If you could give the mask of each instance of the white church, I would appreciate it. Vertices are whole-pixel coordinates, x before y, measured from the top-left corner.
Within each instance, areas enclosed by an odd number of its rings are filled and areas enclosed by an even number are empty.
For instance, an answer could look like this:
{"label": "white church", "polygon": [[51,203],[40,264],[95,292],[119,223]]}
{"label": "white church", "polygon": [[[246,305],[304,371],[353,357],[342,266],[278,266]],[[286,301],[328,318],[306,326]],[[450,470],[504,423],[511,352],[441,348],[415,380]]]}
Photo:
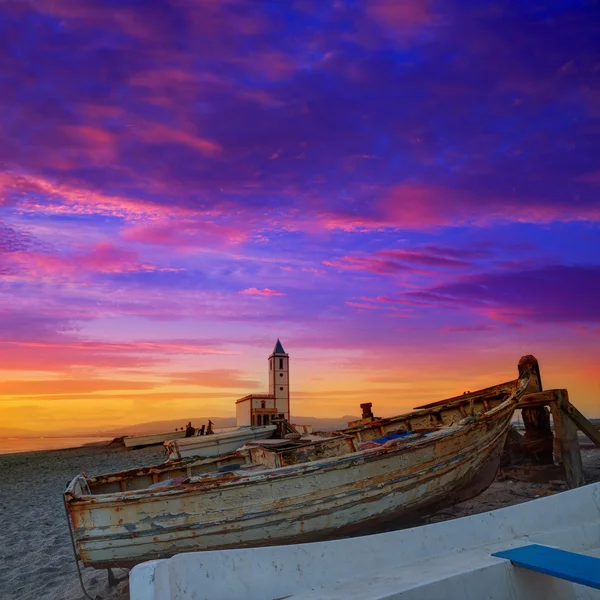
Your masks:
{"label": "white church", "polygon": [[269,366],[269,394],[249,394],[236,401],[236,421],[238,426],[269,425],[274,418],[283,418],[290,422],[289,381],[289,355],[285,352],[281,343],[278,339],[273,352],[268,358]]}

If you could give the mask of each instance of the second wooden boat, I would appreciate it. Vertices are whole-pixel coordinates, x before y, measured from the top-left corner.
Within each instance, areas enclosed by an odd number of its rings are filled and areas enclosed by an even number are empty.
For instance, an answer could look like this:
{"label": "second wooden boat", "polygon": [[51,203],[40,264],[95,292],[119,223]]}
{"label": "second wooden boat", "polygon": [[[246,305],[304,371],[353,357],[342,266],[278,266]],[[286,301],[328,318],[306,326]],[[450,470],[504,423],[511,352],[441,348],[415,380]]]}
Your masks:
{"label": "second wooden boat", "polygon": [[123,438],[123,442],[126,448],[137,448],[155,445],[163,444],[165,441],[170,440],[185,438],[186,433],[184,429],[173,431],[146,435],[134,436],[127,436]]}
{"label": "second wooden boat", "polygon": [[194,436],[178,440],[169,440],[164,443],[169,460],[178,460],[190,456],[211,457],[220,456],[234,452],[240,448],[248,441],[269,438],[277,429],[275,425],[255,426],[242,427],[229,431],[200,436]]}

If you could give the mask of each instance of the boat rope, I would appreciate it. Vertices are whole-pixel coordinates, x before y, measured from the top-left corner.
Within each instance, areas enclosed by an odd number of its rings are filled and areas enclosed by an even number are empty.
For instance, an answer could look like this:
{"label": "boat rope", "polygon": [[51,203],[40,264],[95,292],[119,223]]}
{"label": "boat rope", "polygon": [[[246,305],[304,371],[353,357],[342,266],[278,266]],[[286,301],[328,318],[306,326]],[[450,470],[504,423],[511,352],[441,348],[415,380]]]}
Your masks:
{"label": "boat rope", "polygon": [[102,596],[97,595],[96,597],[92,597],[87,591],[84,584],[81,571],[79,562],[79,558],[74,538],[71,521],[67,505],[66,499],[63,495],[63,502],[65,510],[69,533],[77,570],[77,572],[81,588],[86,598],[90,600],[104,600]]}

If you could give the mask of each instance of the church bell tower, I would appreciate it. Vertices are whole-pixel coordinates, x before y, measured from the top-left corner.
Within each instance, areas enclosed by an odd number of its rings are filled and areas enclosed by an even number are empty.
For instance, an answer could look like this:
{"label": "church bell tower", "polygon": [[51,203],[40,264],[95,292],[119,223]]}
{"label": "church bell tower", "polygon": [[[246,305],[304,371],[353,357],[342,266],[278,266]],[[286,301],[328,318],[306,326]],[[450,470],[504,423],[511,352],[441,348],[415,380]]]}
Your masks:
{"label": "church bell tower", "polygon": [[283,414],[285,419],[290,421],[289,384],[289,355],[285,352],[279,339],[278,339],[273,352],[269,357],[269,394],[275,396],[275,404],[278,414]]}

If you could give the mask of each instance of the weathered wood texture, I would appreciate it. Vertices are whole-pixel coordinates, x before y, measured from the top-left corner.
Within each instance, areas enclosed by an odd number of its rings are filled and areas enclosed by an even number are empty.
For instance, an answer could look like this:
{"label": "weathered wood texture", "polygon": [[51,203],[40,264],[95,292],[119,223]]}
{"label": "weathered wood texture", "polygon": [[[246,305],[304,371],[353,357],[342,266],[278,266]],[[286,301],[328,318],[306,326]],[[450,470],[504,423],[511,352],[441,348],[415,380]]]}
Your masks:
{"label": "weathered wood texture", "polygon": [[537,407],[523,408],[522,413],[523,421],[525,426],[524,445],[524,451],[533,465],[553,464],[554,460],[553,453],[553,435],[550,423],[550,413],[545,406]]}
{"label": "weathered wood texture", "polygon": [[[522,408],[522,415],[525,428],[524,443],[523,448],[533,465],[553,464],[554,460],[553,453],[553,436],[550,424],[550,415],[546,407],[539,406],[527,406]],[[520,375],[527,370],[531,371],[530,383],[526,391],[531,395],[542,391],[541,377],[538,362],[532,355],[522,356],[519,362],[518,369]]]}
{"label": "weathered wood texture", "polygon": [[561,406],[570,418],[585,435],[600,448],[600,431],[574,406],[569,401],[566,396]]}
{"label": "weathered wood texture", "polygon": [[568,402],[567,390],[557,390],[557,400],[550,403],[550,409],[552,414],[554,425],[554,452],[557,462],[563,468],[566,482],[569,488],[575,488],[585,484],[585,481],[577,431],[577,427],[562,408],[564,401]]}

